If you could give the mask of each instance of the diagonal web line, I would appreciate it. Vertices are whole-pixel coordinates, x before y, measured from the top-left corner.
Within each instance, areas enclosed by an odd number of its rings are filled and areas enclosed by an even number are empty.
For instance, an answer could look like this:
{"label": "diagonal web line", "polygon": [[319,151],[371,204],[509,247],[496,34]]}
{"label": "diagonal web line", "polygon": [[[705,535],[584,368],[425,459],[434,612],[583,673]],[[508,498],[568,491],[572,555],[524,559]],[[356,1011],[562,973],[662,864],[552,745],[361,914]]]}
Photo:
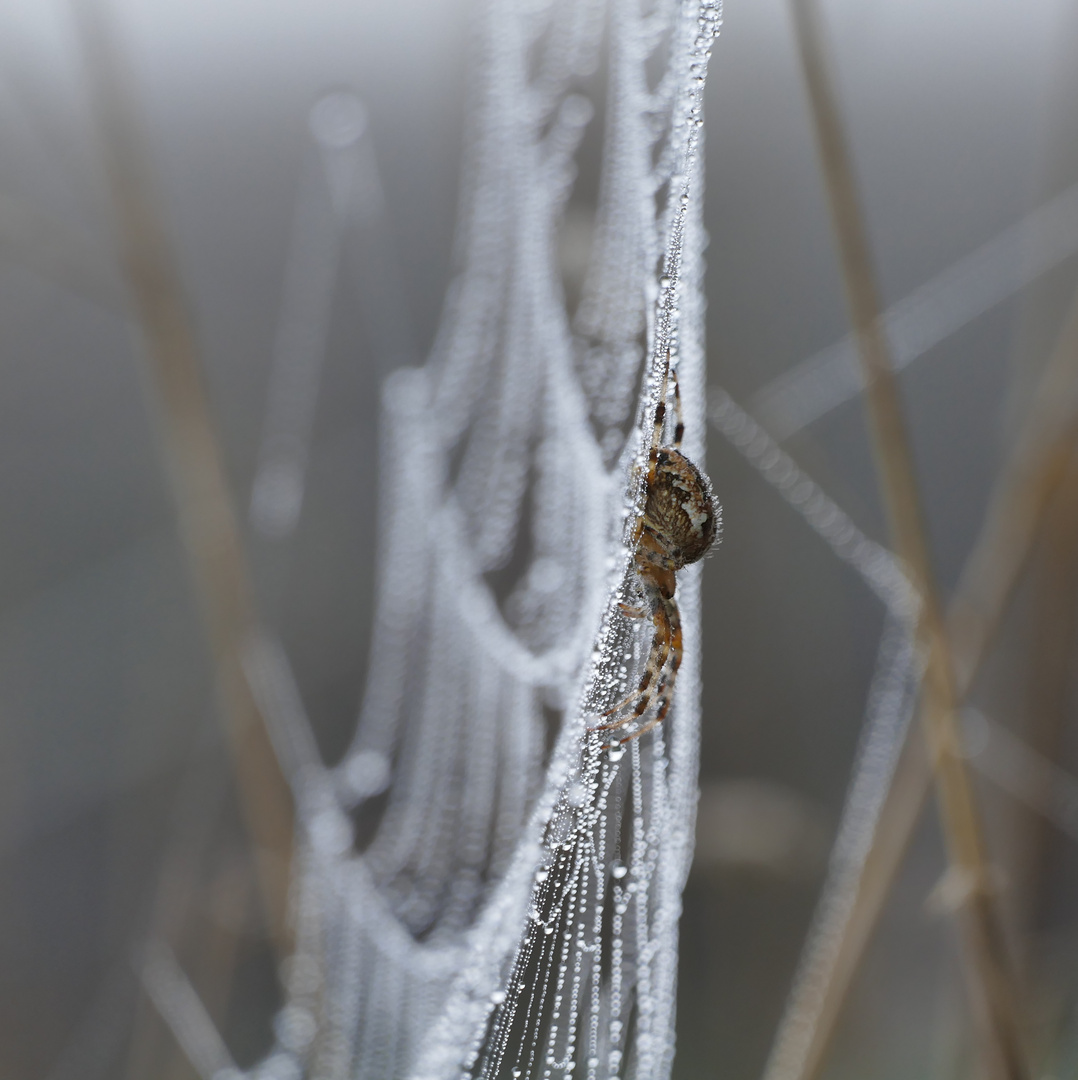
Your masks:
{"label": "diagonal web line", "polygon": [[885,801],[893,779],[914,706],[921,665],[914,646],[913,627],[917,612],[917,598],[895,555],[865,535],[847,515],[720,386],[710,386],[708,420],[844,562],[850,565],[886,606],[888,614],[868,695],[863,726],[826,875],[804,944],[783,1017],[764,1074],[766,1080],[793,1076],[808,1056],[824,1003],[822,989],[833,979]]}
{"label": "diagonal web line", "polygon": [[1040,753],[998,721],[975,708],[967,706],[962,717],[968,756],[981,773],[1014,798],[1039,813],[1073,840],[1078,840],[1078,779],[1050,758]]}
{"label": "diagonal web line", "polygon": [[[866,536],[850,518],[722,388],[713,384],[708,391],[708,420],[749,463],[883,602],[889,612],[867,701],[864,723],[828,868],[796,972],[783,1019],[765,1071],[765,1080],[798,1075],[810,1053],[825,1003],[823,990],[835,976],[841,945],[849,931],[854,905],[915,703],[921,665],[912,648],[911,626],[916,615],[916,597],[894,554]],[[1067,834],[1078,840],[1078,780],[1001,725],[968,707],[964,719],[970,765],[1013,797],[1045,816]]]}
{"label": "diagonal web line", "polygon": [[[1074,185],[1009,227],[887,309],[883,321],[896,371],[905,367],[946,338],[1078,251],[1078,185]],[[863,384],[853,337],[848,335],[763,386],[752,398],[751,411],[774,437],[784,440],[860,392]]]}
{"label": "diagonal web line", "polygon": [[719,386],[713,383],[708,392],[708,420],[830,547],[838,558],[853,567],[867,585],[884,603],[893,617],[907,622],[915,617],[917,600],[910,583],[893,553],[864,534],[853,521],[778,444],[775,439]]}
{"label": "diagonal web line", "polygon": [[215,1080],[235,1074],[233,1059],[197,993],[169,947],[161,940],[152,940],[148,945],[140,973],[143,984],[149,996],[181,1046],[190,1062],[203,1080]]}

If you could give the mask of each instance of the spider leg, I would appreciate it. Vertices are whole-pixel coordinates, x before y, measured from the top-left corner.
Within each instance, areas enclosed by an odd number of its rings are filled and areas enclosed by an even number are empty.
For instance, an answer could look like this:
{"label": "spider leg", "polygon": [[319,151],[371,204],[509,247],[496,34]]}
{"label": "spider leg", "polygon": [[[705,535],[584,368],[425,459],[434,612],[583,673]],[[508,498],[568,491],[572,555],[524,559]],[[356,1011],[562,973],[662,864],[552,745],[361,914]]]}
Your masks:
{"label": "spider leg", "polygon": [[589,730],[601,732],[616,730],[641,719],[647,711],[656,700],[663,702],[668,681],[664,679],[657,684],[657,688],[639,702],[636,709],[631,713],[618,720]]}
{"label": "spider leg", "polygon": [[671,602],[666,600],[656,590],[653,599],[653,617],[656,628],[647,662],[638,687],[621,702],[604,711],[603,716],[611,716],[636,703],[636,707],[633,713],[614,723],[603,725],[590,730],[606,730],[623,725],[643,715],[656,696],[656,680],[666,668],[670,654],[672,635],[669,606]]}
{"label": "spider leg", "polygon": [[[662,386],[654,415],[649,449],[646,479],[646,486],[650,487],[655,478],[659,450],[662,444],[662,438],[666,417],[666,405],[671,368],[671,346],[668,346],[663,367]],[[630,545],[635,549],[640,541],[644,525],[644,515],[640,512],[634,525]],[[677,432],[682,431],[681,417],[680,394],[675,381],[675,388],[678,424]],[[638,465],[634,470],[634,485],[639,478]],[[676,441],[680,445],[680,434]]]}
{"label": "spider leg", "polygon": [[649,456],[649,483],[653,480],[658,451],[662,444],[662,438],[666,417],[666,404],[669,392],[669,385],[672,375],[674,379],[678,423],[681,419],[680,406],[680,394],[677,388],[676,375],[671,368],[671,347],[668,346],[664,363],[660,396],[655,410]]}
{"label": "spider leg", "polygon": [[[657,581],[645,579],[645,592],[650,600],[655,631],[649,656],[638,687],[624,699],[603,713],[604,717],[615,716],[634,705],[632,712],[617,720],[588,729],[591,731],[604,731],[616,729],[641,719],[657,699],[659,703],[655,718],[623,742],[637,737],[663,721],[670,707],[674,682],[681,659],[682,637],[678,610],[672,596],[666,596]],[[647,485],[654,483],[665,424],[669,386],[672,381],[675,411],[674,447],[679,448],[684,434],[684,426],[679,381],[671,357],[672,346],[668,345],[663,368],[661,390],[654,415],[648,462]],[[620,603],[619,607],[628,618],[641,618],[646,613],[643,608]],[[640,543],[644,527],[644,517],[641,513],[634,527],[633,545]],[[673,592],[673,574],[670,575],[669,593]],[[663,677],[669,664],[669,674]]]}
{"label": "spider leg", "polygon": [[666,716],[672,701],[672,694],[667,692],[664,687],[664,692],[660,700],[660,706],[653,719],[638,730],[619,740],[617,745],[622,745],[640,737],[662,723]]}
{"label": "spider leg", "polygon": [[[615,715],[619,710],[627,708],[635,702],[635,708],[619,719],[588,729],[592,731],[603,731],[612,730],[629,724],[641,718],[656,700],[666,683],[666,679],[661,679],[657,682],[652,681],[650,686],[645,690],[635,692],[619,705],[603,713],[603,716]],[[660,675],[665,671],[666,663],[665,659],[660,666],[656,665],[656,675]]]}
{"label": "spider leg", "polygon": [[658,699],[659,705],[652,720],[639,729],[619,741],[619,746],[645,734],[664,721],[672,703],[674,687],[682,656],[682,636],[679,618],[675,602],[671,597],[668,601],[670,621],[673,628],[670,649],[671,655],[670,670],[660,686]]}
{"label": "spider leg", "polygon": [[663,431],[665,423],[667,389],[668,383],[667,376],[664,374],[662,392],[661,397],[656,407],[651,443],[649,453],[649,481],[653,476],[658,450],[661,445]]}
{"label": "spider leg", "polygon": [[[662,435],[665,424],[666,400],[668,393],[669,361],[669,348],[668,350],[663,373],[661,393],[655,411],[649,448],[645,486],[650,488],[655,479],[659,448],[662,443]],[[631,538],[631,545],[634,550],[639,543],[644,529],[644,516],[641,511],[635,521]],[[639,476],[638,472],[634,470],[634,484]]]}
{"label": "spider leg", "polygon": [[676,449],[680,449],[684,433],[684,424],[679,382],[676,364],[669,367],[669,376],[673,384],[673,391],[675,410],[675,428],[673,445]]}

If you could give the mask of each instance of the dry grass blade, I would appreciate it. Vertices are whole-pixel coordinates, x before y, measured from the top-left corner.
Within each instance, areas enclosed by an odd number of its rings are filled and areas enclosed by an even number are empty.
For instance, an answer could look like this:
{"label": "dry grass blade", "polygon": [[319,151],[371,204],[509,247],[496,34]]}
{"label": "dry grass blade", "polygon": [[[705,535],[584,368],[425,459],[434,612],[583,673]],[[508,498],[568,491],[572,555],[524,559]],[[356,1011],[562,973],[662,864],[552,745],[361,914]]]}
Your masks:
{"label": "dry grass blade", "polygon": [[[1075,454],[1078,441],[1078,409],[1072,389],[1078,382],[1078,294],[996,484],[985,521],[949,609],[948,618],[958,700],[964,699],[988,650],[1052,499],[1065,481],[1067,456]],[[931,774],[922,739],[908,741],[883,808],[872,849],[866,861],[844,936],[826,960],[826,970],[810,972],[802,993],[791,1002],[788,1018],[773,1053],[767,1080],[805,1080],[818,1074],[851,981],[898,870],[930,786]]]}
{"label": "dry grass blade", "polygon": [[967,684],[973,679],[970,669],[984,652],[997,621],[992,614],[1001,610],[1012,585],[1029,552],[1034,534],[1067,470],[1078,433],[1078,363],[1078,294],[1074,295],[1063,326],[1030,405],[1030,415],[1001,474],[989,506],[981,538],[967,561],[953,602],[949,621],[959,684]]}
{"label": "dry grass blade", "polygon": [[807,969],[799,977],[768,1061],[764,1080],[809,1080],[819,1073],[839,1019],[848,989],[871,936],[924,804],[932,777],[922,739],[912,730],[897,765],[874,835],[840,939],[817,951]]}
{"label": "dry grass blade", "polygon": [[1022,1080],[1030,1074],[1017,1009],[1017,995],[992,886],[980,822],[961,747],[956,710],[959,701],[943,614],[933,577],[909,443],[881,319],[881,309],[852,169],[829,72],[821,22],[815,0],[792,0],[793,13],[852,323],[865,378],[865,390],[877,465],[894,543],[922,599],[917,635],[926,652],[921,715],[934,766],[943,829],[953,872],[964,885],[966,899],[961,911],[967,976],[995,1069],[1008,1080]]}
{"label": "dry grass blade", "polygon": [[159,195],[122,59],[102,10],[88,1],[74,5],[114,211],[123,270],[143,340],[143,349],[159,409],[159,418],[182,535],[197,587],[214,666],[217,696],[233,751],[245,819],[256,848],[264,900],[273,938],[282,952],[288,949],[286,906],[292,842],[291,797],[241,665],[241,653],[255,623],[239,533],[212,424],[195,339],[174,254],[164,226]]}
{"label": "dry grass blade", "polygon": [[[998,745],[998,750],[988,758],[1004,767],[1003,777],[1029,780],[1024,790],[1008,788],[1029,810],[1015,814],[1016,835],[1010,847],[1007,867],[1016,903],[1013,910],[1025,931],[1019,940],[1033,944],[1050,897],[1054,840],[1049,824],[1070,826],[1071,815],[1059,812],[1070,801],[1062,792],[1078,793],[1078,784],[1055,763],[1065,755],[1073,676],[1073,659],[1078,641],[1078,558],[1078,453],[1072,452],[1046,517],[1031,575],[1033,600],[1032,631],[1027,637],[1027,715],[1019,732],[1031,750],[1024,755],[1017,747],[1008,747],[1006,730],[988,746]],[[1026,968],[1038,962],[1037,950],[1030,948],[1020,960]],[[1064,830],[1074,837],[1077,831],[1072,827]]]}

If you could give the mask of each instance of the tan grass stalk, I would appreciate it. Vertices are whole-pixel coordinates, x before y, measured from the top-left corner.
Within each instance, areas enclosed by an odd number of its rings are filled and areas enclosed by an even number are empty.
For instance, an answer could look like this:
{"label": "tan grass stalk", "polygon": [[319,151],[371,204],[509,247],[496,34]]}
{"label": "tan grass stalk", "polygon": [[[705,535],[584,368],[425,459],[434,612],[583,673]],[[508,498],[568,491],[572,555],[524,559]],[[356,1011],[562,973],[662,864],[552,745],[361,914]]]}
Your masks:
{"label": "tan grass stalk", "polygon": [[933,576],[907,432],[881,318],[881,309],[851,163],[831,78],[821,20],[815,0],[790,0],[839,255],[844,287],[865,380],[865,393],[878,472],[894,545],[922,599],[917,631],[926,661],[922,692],[921,723],[933,763],[942,825],[952,870],[964,887],[965,901],[961,908],[965,967],[983,1037],[999,1075],[1010,1080],[1025,1080],[1029,1075],[1012,965],[1007,955],[982,830],[962,750],[956,709],[960,701],[942,607]]}
{"label": "tan grass stalk", "polygon": [[[985,520],[949,608],[948,617],[958,699],[964,700],[993,639],[1050,504],[1065,478],[1068,457],[1078,448],[1078,410],[1073,389],[1078,383],[1078,293],[1032,399],[1020,431],[996,481]],[[872,850],[866,861],[847,928],[822,986],[816,979],[810,983],[812,996],[793,1002],[791,1021],[783,1030],[792,1033],[812,1029],[807,1051],[798,1054],[780,1044],[775,1051],[769,1080],[811,1080],[820,1070],[847,992],[900,865],[930,787],[931,775],[922,738],[911,737],[904,751],[882,810]]]}
{"label": "tan grass stalk", "polygon": [[231,745],[244,818],[255,847],[264,904],[273,940],[283,954],[289,950],[286,904],[292,849],[292,799],[241,664],[241,652],[256,623],[238,525],[228,490],[221,454],[213,429],[196,340],[174,252],[164,224],[162,204],[126,68],[108,22],[98,4],[83,0],[73,5],[84,55],[89,88],[114,215],[122,267],[142,341],[142,351],[158,408],[158,418],[182,536],[195,581],[214,668],[218,704]]}
{"label": "tan grass stalk", "polygon": [[[1075,647],[1078,636],[1078,491],[1078,453],[1072,453],[1046,517],[1031,574],[1032,607],[1024,649],[1027,712],[1019,733],[1032,750],[1053,763],[1060,758],[1069,715]],[[1018,958],[1024,972],[1037,973],[1037,922],[1049,894],[1050,858],[1054,850],[1055,831],[1034,803],[1025,811],[1010,803],[1016,819],[1008,847],[1006,873],[1012,883],[1008,898],[1016,923],[1024,930],[1017,938],[1026,948]]]}

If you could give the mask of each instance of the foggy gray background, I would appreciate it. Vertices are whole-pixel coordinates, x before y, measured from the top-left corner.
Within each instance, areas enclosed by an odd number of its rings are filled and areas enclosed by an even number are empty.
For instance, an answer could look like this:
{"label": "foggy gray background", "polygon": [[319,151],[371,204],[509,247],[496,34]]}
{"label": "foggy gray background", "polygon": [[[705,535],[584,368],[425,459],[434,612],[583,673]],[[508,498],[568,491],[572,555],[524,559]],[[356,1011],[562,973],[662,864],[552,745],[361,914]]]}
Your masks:
{"label": "foggy gray background", "polygon": [[[139,1004],[128,961],[145,919],[183,775],[227,776],[227,759],[211,704],[209,665],[124,301],[68,10],[62,3],[4,0],[0,17],[0,1077],[128,1076],[126,1042]],[[465,0],[382,3],[128,0],[114,5],[162,180],[237,507],[249,501],[297,189],[317,161],[306,126],[311,104],[327,90],[353,88],[364,101],[388,203],[391,253],[371,235],[350,235],[336,298],[303,518],[288,552],[249,537],[262,610],[284,638],[327,758],[343,750],[356,715],[371,630],[377,404],[387,333],[360,301],[364,284],[394,261],[403,286],[404,340],[421,360],[432,341],[450,266],[474,6]],[[685,897],[676,1077],[756,1078],[776,1025],[837,821],[882,622],[881,605],[714,431],[707,466],[726,513],[723,548],[706,566],[701,852]],[[1077,180],[1078,7],[1060,0],[881,4],[826,2],[841,95],[886,303],[902,297]],[[787,10],[782,0],[729,0],[707,87],[708,375],[747,407],[760,386],[848,332],[840,282]],[[902,374],[940,583],[949,591],[972,544],[1023,393],[1052,343],[1076,277],[1073,257],[939,344]],[[851,997],[826,1077],[958,1076],[969,1049],[952,924],[924,909],[944,862],[932,813],[928,813]],[[886,539],[860,403],[851,400],[791,439],[786,447],[872,537]],[[1078,877],[1068,842],[1052,833],[1045,845],[1043,884],[1026,919],[1030,963],[1059,1017],[1077,985],[1051,958],[1075,956]],[[242,960],[225,1031],[241,1063],[255,1058],[274,992],[257,910],[239,914]],[[993,716],[1020,725],[1025,698],[1021,606],[989,675]],[[221,875],[243,854],[229,780],[220,778]],[[196,930],[225,922],[212,872],[194,894]],[[986,790],[1001,849],[1011,842],[1013,809]],[[580,190],[593,185],[601,116],[589,127]],[[750,833],[740,858],[721,807],[740,807]],[[576,198],[568,221],[585,231],[587,200]],[[770,836],[781,851],[753,858]],[[566,230],[567,276],[576,239]]]}

